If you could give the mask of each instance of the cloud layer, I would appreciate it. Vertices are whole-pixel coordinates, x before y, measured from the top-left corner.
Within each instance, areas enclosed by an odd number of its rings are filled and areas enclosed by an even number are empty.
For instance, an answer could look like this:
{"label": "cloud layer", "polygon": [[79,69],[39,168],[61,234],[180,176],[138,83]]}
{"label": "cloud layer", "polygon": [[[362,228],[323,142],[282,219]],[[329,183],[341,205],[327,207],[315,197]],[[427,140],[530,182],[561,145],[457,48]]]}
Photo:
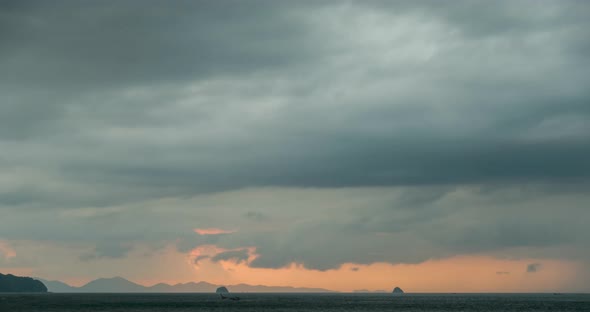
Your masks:
{"label": "cloud layer", "polygon": [[[582,1],[460,1],[444,5],[426,0],[404,4],[381,1],[218,2],[212,1],[162,3],[129,1],[75,2],[4,1],[0,6],[0,174],[0,239],[8,241],[39,241],[90,246],[75,257],[83,263],[124,258],[136,245],[146,244],[156,251],[171,243],[183,253],[202,245],[216,245],[224,251],[211,259],[245,261],[252,267],[279,268],[294,262],[312,269],[326,270],[348,263],[412,263],[470,253],[485,253],[500,257],[561,257],[588,261],[588,244],[579,238],[590,235],[583,221],[588,219],[590,114],[587,61],[590,5]],[[196,235],[194,229],[227,231],[205,235]],[[19,248],[10,263],[18,263]],[[253,248],[257,257],[248,259]]]}

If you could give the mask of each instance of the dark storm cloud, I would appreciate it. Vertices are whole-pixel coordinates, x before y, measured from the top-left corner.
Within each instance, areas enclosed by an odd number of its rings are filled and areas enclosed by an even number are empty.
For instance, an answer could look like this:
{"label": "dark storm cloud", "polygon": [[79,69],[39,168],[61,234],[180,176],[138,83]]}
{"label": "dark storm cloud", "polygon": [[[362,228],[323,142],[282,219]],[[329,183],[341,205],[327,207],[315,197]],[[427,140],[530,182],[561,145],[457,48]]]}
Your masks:
{"label": "dark storm cloud", "polygon": [[178,241],[177,246],[178,250],[182,252],[187,252],[200,245],[206,245],[217,244],[226,236],[231,234],[207,235],[200,235],[196,236],[192,233],[187,235],[182,235],[182,238]]}
{"label": "dark storm cloud", "polygon": [[[413,190],[404,191],[385,189],[380,192],[343,190],[331,196],[327,196],[326,201],[301,200],[314,193],[304,191],[288,196],[279,192],[276,196],[278,202],[295,202],[301,212],[291,220],[305,219],[273,233],[255,231],[256,225],[235,235],[229,235],[215,244],[221,247],[232,249],[255,244],[258,257],[250,262],[249,266],[280,268],[290,265],[294,261],[310,269],[325,270],[337,268],[343,263],[347,262],[367,264],[376,262],[417,263],[434,258],[442,258],[460,254],[494,253],[500,257],[547,257],[569,259],[590,259],[584,247],[587,243],[577,239],[588,234],[588,230],[583,221],[588,215],[587,196],[545,193],[543,188],[529,190],[506,186],[494,191],[478,192],[474,189],[460,187],[449,191],[435,200],[413,209],[402,205],[413,191],[436,192],[424,187],[417,187]],[[563,210],[559,217],[555,217],[554,208],[559,205]],[[569,244],[575,244],[574,250],[561,249]],[[266,205],[256,202],[260,209]],[[289,204],[284,210],[292,209]],[[328,207],[335,204],[337,209]]]}
{"label": "dark storm cloud", "polygon": [[[48,3],[37,1],[3,2],[0,6],[0,70],[4,73],[0,87],[3,105],[0,109],[2,124],[0,138],[22,138],[32,134],[43,135],[47,129],[55,131],[62,127],[70,104],[83,107],[89,103],[88,99],[79,99],[84,94],[97,98],[106,97],[101,91],[122,89],[136,86],[181,85],[189,81],[214,78],[220,75],[248,75],[254,72],[294,65],[309,57],[301,41],[305,31],[283,14],[289,12],[289,8],[297,9],[297,5],[279,4],[258,1],[223,3],[216,1],[202,1],[198,2],[178,1],[173,4],[159,2],[115,1],[93,2],[63,1]],[[109,117],[114,118],[127,108],[108,106],[113,110]],[[132,123],[140,116],[128,115],[124,123]],[[109,105],[102,99],[100,106]]]}
{"label": "dark storm cloud", "polygon": [[260,212],[254,211],[249,211],[245,213],[244,216],[245,217],[252,220],[261,222],[264,221],[268,221],[269,219],[270,218],[266,215]]}
{"label": "dark storm cloud", "polygon": [[222,252],[217,254],[210,259],[215,262],[225,260],[225,261],[229,260],[233,261],[236,263],[247,262],[249,258],[249,253],[247,249],[243,249],[239,250],[234,250]]}
{"label": "dark storm cloud", "polygon": [[211,257],[206,255],[201,255],[196,257],[195,256],[194,263],[196,264],[200,264],[198,263],[202,260],[208,259]]}
{"label": "dark storm cloud", "polygon": [[132,246],[127,246],[127,245],[115,242],[99,242],[92,253],[84,254],[80,256],[80,260],[84,261],[88,261],[97,259],[102,258],[123,258],[132,250]]}
{"label": "dark storm cloud", "polygon": [[534,273],[539,271],[541,267],[541,264],[539,263],[530,263],[532,264],[528,264],[527,267],[526,272],[530,273]]}
{"label": "dark storm cloud", "polygon": [[[358,3],[377,8],[381,10],[401,11],[405,13],[412,12],[418,12],[436,17],[457,26],[459,30],[470,37],[479,38],[510,33],[524,33],[541,29],[550,30],[563,25],[572,25],[581,26],[586,23],[585,19],[590,12],[588,5],[582,1],[568,1],[560,3],[545,0],[532,2],[527,0],[520,0],[504,2],[499,6],[497,2],[460,0],[449,3],[443,3],[433,0],[420,0],[403,3],[386,1],[363,1]],[[557,7],[564,9],[559,15],[552,14]],[[535,14],[530,14],[527,10],[533,10]]]}
{"label": "dark storm cloud", "polygon": [[[72,183],[84,183],[115,196],[65,196],[31,188],[8,192],[5,197],[25,203],[27,191],[31,202],[100,206],[147,197],[172,196],[256,186],[325,187],[473,183],[507,181],[587,179],[590,169],[585,157],[590,151],[585,123],[589,120],[588,91],[579,84],[588,77],[584,58],[573,58],[563,50],[584,40],[577,31],[585,21],[571,18],[576,8],[583,12],[588,5],[578,4],[521,11],[527,2],[494,4],[483,2],[445,6],[430,1],[407,5],[355,2],[348,6],[310,2],[177,2],[173,5],[150,2],[139,7],[134,1],[81,3],[68,1],[49,4],[40,1],[9,5],[2,13],[3,34],[0,69],[7,74],[3,78],[2,136],[13,145],[15,157],[6,157],[5,166],[37,162],[39,157],[17,158],[33,145],[44,158],[40,165]],[[454,36],[455,47],[443,48],[429,60],[412,68],[389,67],[369,58],[353,59],[351,66],[367,70],[351,85],[333,65],[346,50],[338,49],[338,38],[321,38],[314,30],[314,18],[325,17],[328,23],[341,23],[329,13],[339,8],[342,15],[353,14],[356,5],[367,10],[357,14],[393,22],[418,14],[417,22],[433,21],[447,27],[470,30],[474,28],[499,29],[493,40],[503,48],[496,56],[482,37]],[[283,102],[274,119],[248,120],[238,113],[245,110],[269,110],[259,103],[278,96]],[[372,87],[380,85],[404,86],[404,79],[412,82],[405,92]],[[550,29],[557,29],[562,36],[534,39]],[[534,66],[551,68],[550,76],[538,75]],[[359,89],[348,98],[337,94],[357,85]],[[466,18],[476,9],[487,17],[474,20]],[[180,109],[187,100],[197,102],[184,114]],[[123,192],[107,188],[112,183],[126,185]],[[222,129],[238,124],[239,136]],[[449,116],[440,117],[438,105],[443,105]],[[227,79],[243,81],[241,85],[224,84]],[[546,52],[535,50],[541,43],[549,45]],[[547,65],[556,58],[563,60],[558,66]],[[333,36],[346,29],[325,30]],[[519,61],[523,68],[504,67]],[[515,22],[504,30],[506,17]],[[174,144],[175,134],[187,138]],[[481,64],[479,59],[487,58],[491,65]],[[384,4],[388,10],[372,11]],[[300,78],[304,74],[313,78],[307,81]],[[213,134],[202,139],[200,132]],[[186,131],[195,132],[192,140]],[[196,85],[198,91],[186,91]]]}
{"label": "dark storm cloud", "polygon": [[297,42],[289,42],[301,36],[303,30],[289,20],[289,8],[297,9],[297,5],[257,1],[241,2],[193,1],[177,1],[172,4],[158,1],[108,1],[94,2],[62,1],[51,3],[36,1],[26,1],[21,5],[9,5],[2,12],[2,58],[8,61],[2,63],[2,68],[12,73],[5,77],[4,84],[25,85],[41,89],[52,87],[94,89],[104,87],[113,87],[167,82],[174,83],[201,78],[210,78],[218,74],[229,73],[233,75],[294,63],[306,55],[305,48],[292,49]]}
{"label": "dark storm cloud", "polygon": [[[92,257],[123,257],[129,250],[117,245],[102,246],[102,241],[143,242],[176,242],[178,250],[186,252],[199,245],[214,244],[230,250],[254,246],[259,256],[250,265],[258,267],[282,267],[295,261],[313,269],[331,269],[345,262],[419,262],[434,257],[517,248],[547,249],[569,244],[580,246],[587,232],[579,217],[586,215],[589,162],[590,105],[588,59],[589,3],[581,1],[542,2],[524,1],[408,2],[374,1],[328,2],[306,1],[177,1],[173,2],[105,1],[3,1],[0,5],[0,233],[0,238],[88,242],[97,248]],[[332,195],[298,206],[288,206],[302,200],[274,189],[266,198],[235,197],[229,204],[213,195],[233,197],[231,191],[271,187],[318,189]],[[409,187],[394,197],[380,191],[360,202],[333,188]],[[238,235],[195,236],[193,228],[244,224]],[[324,217],[317,211],[336,202],[342,208]],[[283,222],[283,228],[257,232],[275,222]],[[554,207],[570,211],[552,218]],[[521,190],[522,185],[534,185],[535,191]],[[248,201],[261,205],[241,206]]]}

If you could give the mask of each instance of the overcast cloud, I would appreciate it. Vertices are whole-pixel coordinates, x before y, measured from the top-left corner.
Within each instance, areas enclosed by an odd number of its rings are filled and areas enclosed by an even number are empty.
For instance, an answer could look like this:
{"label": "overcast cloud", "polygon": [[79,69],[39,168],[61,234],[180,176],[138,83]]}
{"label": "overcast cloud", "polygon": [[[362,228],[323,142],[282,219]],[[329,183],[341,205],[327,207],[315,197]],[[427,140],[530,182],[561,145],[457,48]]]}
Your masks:
{"label": "overcast cloud", "polygon": [[[259,256],[249,266],[277,268],[296,262],[321,271],[348,262],[363,264],[376,262],[411,263],[461,254],[482,253],[502,257],[548,257],[588,260],[589,213],[590,147],[590,63],[590,4],[586,1],[411,1],[404,4],[390,1],[60,1],[2,1],[0,5],[0,238],[9,242],[26,240],[90,246],[91,250],[75,256],[83,262],[125,257],[135,244],[147,244],[156,250],[172,242],[183,252],[207,243],[231,250],[211,259],[247,261],[251,246]],[[197,235],[193,229],[214,227],[238,232],[219,235]],[[18,256],[0,260],[0,266],[20,262]]]}

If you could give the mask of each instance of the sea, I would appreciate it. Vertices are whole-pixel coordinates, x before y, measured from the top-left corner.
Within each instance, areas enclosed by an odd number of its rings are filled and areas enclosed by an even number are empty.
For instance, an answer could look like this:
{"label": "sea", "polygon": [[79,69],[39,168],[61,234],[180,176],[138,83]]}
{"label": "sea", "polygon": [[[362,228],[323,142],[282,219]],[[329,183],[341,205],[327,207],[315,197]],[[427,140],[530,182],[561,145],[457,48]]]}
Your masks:
{"label": "sea", "polygon": [[590,294],[406,294],[402,295],[357,293],[351,294],[340,293],[334,294],[300,294],[254,293],[232,294],[239,296],[240,300],[223,300],[215,294],[77,294],[56,293],[36,294],[14,294],[0,293],[0,312],[57,311],[71,311],[82,312],[115,311],[123,312],[140,311],[188,311],[313,311],[317,312],[338,311],[464,311],[590,311]]}

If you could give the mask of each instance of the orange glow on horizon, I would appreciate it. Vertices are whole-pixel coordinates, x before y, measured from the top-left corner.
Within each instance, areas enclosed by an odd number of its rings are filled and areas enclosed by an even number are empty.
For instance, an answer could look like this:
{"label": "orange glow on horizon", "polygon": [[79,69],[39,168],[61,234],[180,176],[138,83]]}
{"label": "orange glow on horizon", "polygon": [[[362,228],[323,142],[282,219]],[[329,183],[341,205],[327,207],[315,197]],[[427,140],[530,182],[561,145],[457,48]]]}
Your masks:
{"label": "orange glow on horizon", "polygon": [[229,234],[237,232],[237,230],[225,230],[217,228],[207,228],[199,229],[201,228],[197,228],[193,230],[195,231],[194,232],[200,235],[212,235]]}
{"label": "orange glow on horizon", "polygon": [[[285,286],[319,288],[348,292],[357,290],[382,291],[390,292],[397,285],[410,292],[559,292],[565,290],[574,278],[579,267],[577,263],[566,261],[543,259],[521,259],[517,260],[501,259],[483,255],[463,256],[427,261],[417,264],[392,264],[386,263],[362,264],[346,263],[338,268],[325,271],[311,270],[295,263],[283,268],[275,269],[250,267],[248,263],[257,257],[253,248],[248,248],[250,257],[247,261],[238,262],[231,260],[212,261],[211,257],[220,252],[228,251],[208,244],[192,251],[190,258],[202,257],[197,263],[192,262],[202,280],[217,284],[229,285],[243,283],[254,285]],[[537,272],[526,272],[529,263],[542,263],[542,269]]]}
{"label": "orange glow on horizon", "polygon": [[5,259],[13,258],[17,256],[16,252],[10,245],[7,241],[1,240],[0,241],[0,254],[2,254]]}
{"label": "orange glow on horizon", "polygon": [[[255,248],[246,246],[228,250],[215,245],[202,245],[188,252],[180,252],[172,242],[165,247],[149,254],[151,247],[138,245],[124,258],[102,259],[91,261],[73,262],[43,270],[30,268],[0,267],[0,272],[26,276],[34,276],[50,280],[59,280],[74,286],[80,286],[94,279],[120,276],[133,282],[148,286],[163,282],[170,284],[206,281],[213,284],[229,286],[239,284],[317,288],[346,292],[360,290],[392,292],[393,287],[398,286],[408,292],[585,292],[587,271],[582,262],[541,258],[500,259],[489,255],[463,255],[441,259],[434,259],[415,264],[401,264],[379,263],[368,264],[346,263],[335,269],[321,271],[308,269],[297,263],[292,263],[285,267],[276,269],[249,267],[257,256]],[[30,254],[42,254],[45,247],[61,251],[69,251],[57,245],[43,246],[34,243],[30,248]],[[533,263],[542,264],[536,272],[527,272],[527,266]],[[232,251],[244,251],[243,253],[228,253]],[[221,253],[225,253],[223,257],[215,257]]]}
{"label": "orange glow on horizon", "polygon": [[5,274],[10,274],[18,276],[30,276],[34,275],[34,270],[33,268],[25,267],[10,267],[4,268],[0,266],[0,273]]}

